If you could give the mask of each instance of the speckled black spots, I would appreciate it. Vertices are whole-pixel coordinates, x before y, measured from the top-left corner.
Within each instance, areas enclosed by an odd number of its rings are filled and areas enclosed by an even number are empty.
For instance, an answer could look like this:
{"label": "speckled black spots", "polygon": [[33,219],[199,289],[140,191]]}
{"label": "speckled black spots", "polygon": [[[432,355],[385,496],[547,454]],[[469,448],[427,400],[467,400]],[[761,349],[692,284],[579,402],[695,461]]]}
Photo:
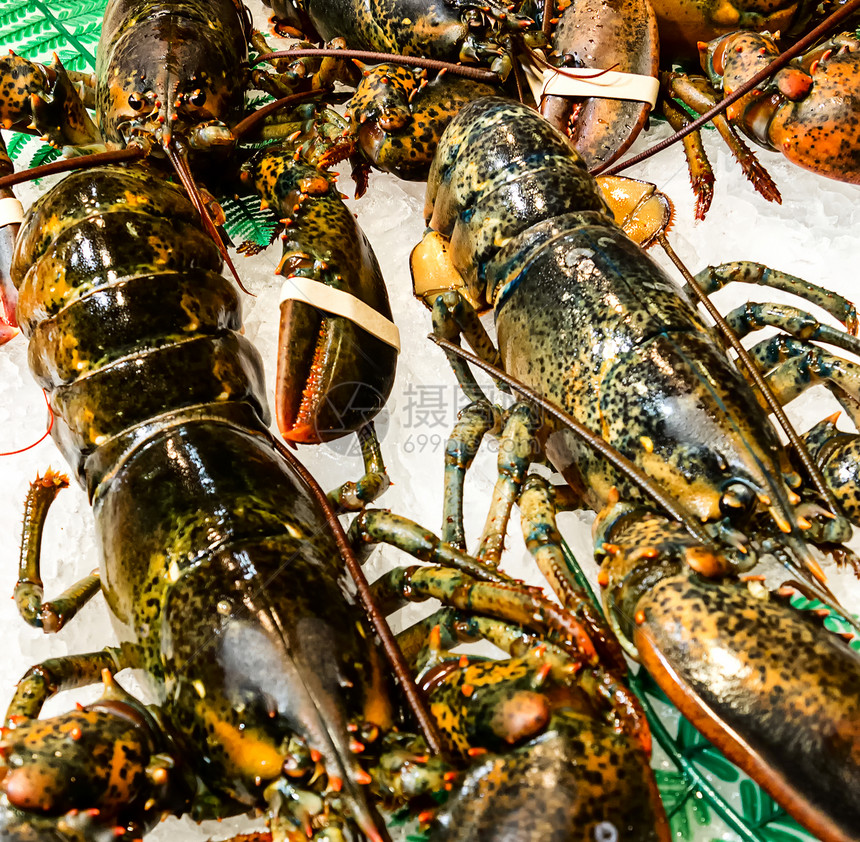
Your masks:
{"label": "speckled black spots", "polygon": [[[452,795],[452,799],[440,812],[430,839],[457,842],[478,839],[500,842],[533,839],[561,842],[593,840],[596,825],[608,821],[613,827],[630,829],[625,838],[641,840],[659,840],[658,819],[648,798],[647,771],[630,751],[629,738],[611,733],[609,729],[568,714],[557,717],[551,731],[514,750],[506,757],[492,755],[469,771]],[[570,749],[578,736],[590,747],[585,756]],[[624,780],[615,773],[622,768],[625,772]]]}
{"label": "speckled black spots", "polygon": [[[661,659],[689,690],[661,681],[670,696],[706,735],[735,760],[747,752],[731,735],[739,734],[761,763],[761,781],[767,786],[776,786],[781,798],[803,799],[845,828],[857,827],[857,800],[843,798],[844,793],[860,791],[860,757],[858,753],[857,724],[860,720],[860,656],[809,613],[797,611],[780,600],[757,597],[742,583],[708,581],[687,570],[682,576],[664,580],[638,603],[648,619],[636,634],[647,664],[653,664],[652,653],[659,650]],[[723,731],[716,722],[679,698],[690,691],[727,727]]]}
{"label": "speckled black spots", "polygon": [[488,84],[449,75],[428,82],[426,71],[415,71],[395,65],[379,65],[368,72],[358,86],[349,105],[353,127],[363,152],[374,166],[405,179],[426,179],[441,134],[455,114],[469,101],[498,92]]}
{"label": "speckled black spots", "polygon": [[475,57],[491,61],[503,50],[509,50],[509,33],[519,31],[519,22],[526,19],[517,14],[518,2],[512,5],[470,0],[441,0],[431,3],[421,0],[373,0],[357,3],[352,0],[303,0],[302,5],[319,33],[326,41],[342,36],[352,48],[421,56],[456,62],[463,60],[474,61]]}

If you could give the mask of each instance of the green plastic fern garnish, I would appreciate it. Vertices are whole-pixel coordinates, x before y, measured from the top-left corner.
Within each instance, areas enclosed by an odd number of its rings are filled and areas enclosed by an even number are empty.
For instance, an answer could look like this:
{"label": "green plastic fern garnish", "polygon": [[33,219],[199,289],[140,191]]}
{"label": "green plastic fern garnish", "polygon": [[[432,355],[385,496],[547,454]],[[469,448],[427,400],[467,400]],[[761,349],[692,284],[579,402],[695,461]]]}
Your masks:
{"label": "green plastic fern garnish", "polygon": [[226,217],[225,227],[232,240],[236,243],[249,242],[262,247],[268,246],[272,241],[279,223],[274,214],[270,210],[260,208],[260,198],[255,195],[248,195],[232,199],[225,199],[220,203]]}

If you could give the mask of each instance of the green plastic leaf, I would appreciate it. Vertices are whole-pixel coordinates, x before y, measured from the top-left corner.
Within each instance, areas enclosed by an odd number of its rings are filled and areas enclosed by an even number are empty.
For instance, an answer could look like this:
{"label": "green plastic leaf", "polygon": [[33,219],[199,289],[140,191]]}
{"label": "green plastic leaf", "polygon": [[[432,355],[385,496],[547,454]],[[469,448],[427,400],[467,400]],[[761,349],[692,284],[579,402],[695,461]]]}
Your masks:
{"label": "green plastic leaf", "polygon": [[34,140],[33,136],[18,132],[14,132],[7,144],[7,151],[11,159],[15,160],[20,156],[29,142]]}
{"label": "green plastic leaf", "polygon": [[743,814],[744,818],[752,825],[758,827],[764,825],[782,815],[782,811],[770,797],[758,786],[750,780],[743,780],[740,785],[740,792]]}
{"label": "green plastic leaf", "polygon": [[30,163],[30,167],[37,167],[51,162],[58,159],[62,156],[62,151],[47,144],[42,144],[38,150],[36,150]]}
{"label": "green plastic leaf", "polygon": [[648,672],[644,668],[640,668],[637,675],[642,690],[655,699],[667,705],[671,705],[670,701],[664,692]]}
{"label": "green plastic leaf", "polygon": [[738,769],[721,754],[717,749],[710,745],[702,747],[695,760],[716,777],[723,781],[732,783],[738,780],[740,776]]}
{"label": "green plastic leaf", "polygon": [[815,837],[805,830],[795,821],[786,815],[784,818],[776,819],[771,822],[765,827],[762,828],[762,836],[769,842],[815,842]]}
{"label": "green plastic leaf", "polygon": [[279,223],[273,213],[267,209],[261,209],[259,196],[254,195],[247,195],[233,199],[225,199],[220,203],[226,217],[225,226],[232,240],[237,243],[248,241],[264,247],[270,244]]}

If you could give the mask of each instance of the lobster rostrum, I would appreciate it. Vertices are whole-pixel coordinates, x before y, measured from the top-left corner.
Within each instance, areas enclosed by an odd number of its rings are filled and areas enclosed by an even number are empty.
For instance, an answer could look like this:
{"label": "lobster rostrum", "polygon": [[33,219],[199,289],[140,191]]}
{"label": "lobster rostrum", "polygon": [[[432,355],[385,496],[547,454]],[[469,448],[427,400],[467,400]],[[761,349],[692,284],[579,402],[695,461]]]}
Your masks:
{"label": "lobster rostrum", "polygon": [[[811,547],[843,542],[851,530],[844,514],[826,512],[798,472],[794,454],[782,446],[757,397],[683,291],[614,226],[594,182],[563,138],[528,108],[492,98],[471,104],[452,122],[439,147],[430,177],[426,213],[432,231],[412,259],[415,268],[440,237],[469,298],[493,309],[500,348],[496,352],[464,298],[451,292],[437,298],[433,313],[435,334],[457,343],[462,332],[478,354],[554,404],[627,459],[628,468],[562,424],[547,421],[532,428],[553,466],[563,475],[581,502],[598,512],[594,539],[608,616],[622,638],[688,718],[822,840],[855,840],[860,772],[856,726],[860,694],[860,659],[843,640],[788,604],[786,581],[828,599]],[[809,342],[816,337],[856,352],[857,341],[847,333],[821,328],[803,311],[763,306],[734,313],[729,321],[744,334],[771,323],[793,335],[762,343],[752,351],[781,403],[816,381],[826,382],[848,408],[857,392],[853,366]],[[809,295],[853,328],[856,316],[847,301],[789,276],[749,264],[725,265],[698,276],[708,292],[735,276]],[[833,446],[839,437],[829,421],[808,434],[814,457],[839,462],[832,472],[852,501],[850,459]],[[472,400],[487,403],[467,365],[447,350],[462,386]],[[487,527],[486,540],[503,530],[510,502]],[[523,483],[525,464],[510,482]]]}

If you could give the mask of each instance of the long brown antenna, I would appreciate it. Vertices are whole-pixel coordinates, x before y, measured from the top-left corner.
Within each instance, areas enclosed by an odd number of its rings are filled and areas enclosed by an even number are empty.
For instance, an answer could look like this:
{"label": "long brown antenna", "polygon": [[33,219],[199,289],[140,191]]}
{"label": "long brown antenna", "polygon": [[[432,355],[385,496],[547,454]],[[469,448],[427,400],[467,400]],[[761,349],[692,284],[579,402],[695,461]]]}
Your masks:
{"label": "long brown antenna", "polygon": [[500,81],[498,74],[492,71],[470,66],[421,57],[387,53],[345,49],[311,48],[279,51],[261,55],[251,65],[277,58],[326,57],[346,58],[373,63],[389,63],[440,71],[476,80],[491,83]]}
{"label": "long brown antenna", "polygon": [[166,144],[163,148],[200,216],[205,230],[214,241],[240,289],[247,294],[254,295],[243,284],[232,261],[220,235],[205,206],[202,198],[185,159],[178,153],[172,144]]}
{"label": "long brown antenna", "polygon": [[0,178],[0,188],[8,187],[47,176],[68,171],[127,161],[137,160],[144,157],[149,153],[144,148],[136,146],[123,149],[59,160]]}
{"label": "long brown antenna", "polygon": [[322,509],[345,564],[356,585],[358,598],[382,644],[383,650],[415,716],[430,750],[436,755],[444,756],[443,741],[437,724],[430,712],[425,698],[413,679],[399,646],[385,618],[378,608],[360,564],[334,511],[325,493],[307,469],[286,446],[272,436],[273,442],[279,452],[297,473]]}
{"label": "long brown antenna", "polygon": [[514,377],[446,339],[431,334],[429,338],[444,350],[457,356],[480,368],[508,385],[567,426],[590,447],[640,487],[640,489],[672,517],[684,525],[693,537],[705,546],[709,545],[712,539],[696,520],[693,515],[665,493],[662,488],[619,451],[576,419]]}
{"label": "long brown antenna", "polygon": [[255,111],[238,123],[232,130],[232,134],[237,141],[252,130],[261,122],[272,113],[278,110],[313,99],[331,91],[327,88],[322,88],[317,90],[293,94],[276,100]]}
{"label": "long brown antenna", "polygon": [[642,152],[611,167],[600,167],[592,171],[593,175],[601,174],[614,175],[648,158],[694,132],[748,93],[814,44],[831,29],[860,8],[860,0],[850,0],[846,4],[826,18],[822,23],[776,58],[768,65],[715,106],[674,134]]}

